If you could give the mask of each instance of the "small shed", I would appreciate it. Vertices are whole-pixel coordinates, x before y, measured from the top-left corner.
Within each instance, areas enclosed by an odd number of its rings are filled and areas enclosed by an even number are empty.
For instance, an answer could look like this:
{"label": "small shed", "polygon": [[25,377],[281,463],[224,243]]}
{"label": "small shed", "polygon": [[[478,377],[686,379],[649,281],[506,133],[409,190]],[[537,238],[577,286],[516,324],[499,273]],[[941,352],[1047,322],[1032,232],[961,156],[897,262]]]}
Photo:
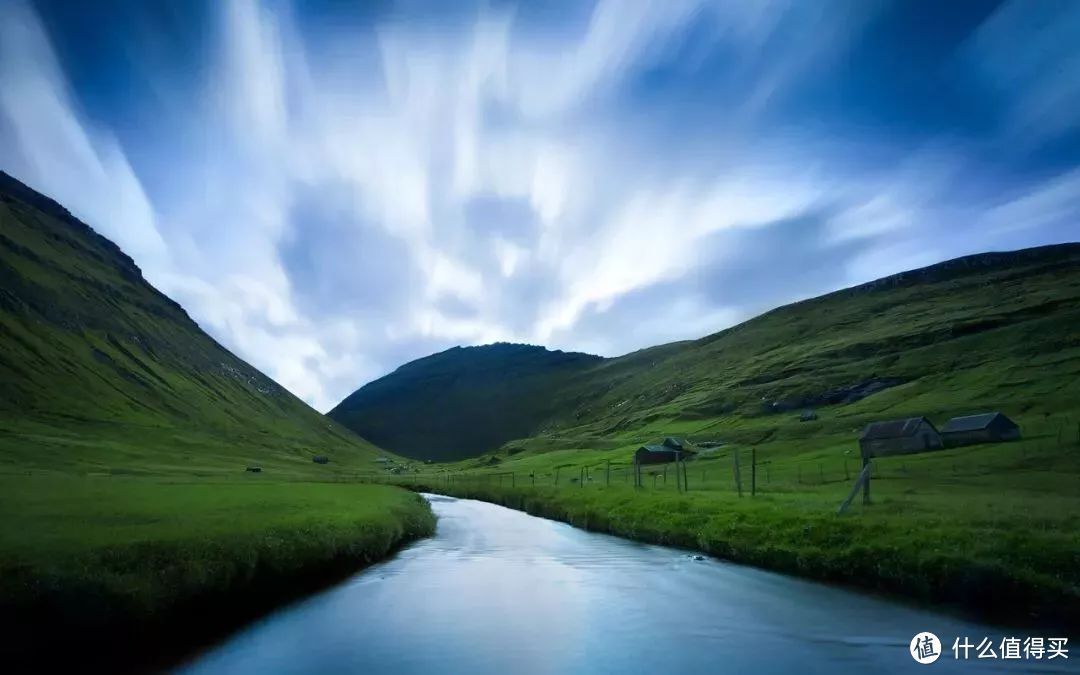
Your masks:
{"label": "small shed", "polygon": [[800,415],[800,422],[804,422],[813,421],[818,419],[816,412],[812,409],[808,409],[803,411]]}
{"label": "small shed", "polygon": [[262,470],[260,466],[247,466],[245,470],[248,472],[257,473],[261,473]]}
{"label": "small shed", "polygon": [[679,459],[684,459],[689,456],[689,453],[681,449],[675,449],[665,445],[642,445],[634,452],[634,464],[654,464],[675,462]]}
{"label": "small shed", "polygon": [[325,464],[329,463],[329,458],[324,455],[317,455],[313,457],[313,462],[319,464]]}
{"label": "small shed", "polygon": [[945,424],[941,432],[942,438],[947,445],[953,446],[980,443],[1009,441],[1019,439],[1021,435],[1019,426],[1004,414],[997,411],[952,418]]}
{"label": "small shed", "polygon": [[918,453],[923,451],[939,449],[943,447],[942,439],[938,431],[926,417],[915,417],[905,419],[876,422],[867,425],[859,439],[861,453],[864,458]]}

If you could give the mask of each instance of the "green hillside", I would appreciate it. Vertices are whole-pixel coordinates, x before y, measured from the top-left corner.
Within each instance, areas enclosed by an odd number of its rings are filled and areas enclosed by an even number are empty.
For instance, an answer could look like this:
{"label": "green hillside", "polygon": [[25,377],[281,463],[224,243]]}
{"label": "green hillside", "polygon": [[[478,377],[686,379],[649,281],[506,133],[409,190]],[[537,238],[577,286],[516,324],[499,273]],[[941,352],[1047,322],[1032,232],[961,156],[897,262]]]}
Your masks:
{"label": "green hillside", "polygon": [[[0,382],[0,474],[29,469],[77,473],[236,473],[249,464],[260,464],[264,470],[322,474],[345,467],[365,466],[376,456],[377,448],[322,416],[206,335],[181,307],[148,284],[132,260],[113,244],[49,199],[0,172]],[[333,460],[325,467],[312,466],[312,454],[326,454]]]}
{"label": "green hillside", "polygon": [[532,434],[546,421],[561,410],[561,402],[550,394],[602,359],[591,355],[548,350],[528,345],[496,344],[482,347],[455,348],[414,361],[356,391],[328,413],[330,417],[381,446],[410,457],[443,461],[459,459],[497,448],[506,441]]}
{"label": "green hillside", "polygon": [[[705,338],[647,349],[615,359],[585,360],[543,378],[536,372],[525,395],[514,395],[514,378],[470,377],[468,370],[485,350],[502,350],[497,346],[448,351],[436,356],[442,368],[467,384],[468,396],[444,395],[437,382],[409,375],[427,370],[422,359],[351,395],[335,412],[343,424],[366,431],[353,420],[382,416],[409,435],[410,451],[447,442],[444,427],[457,419],[477,420],[510,436],[499,424],[508,414],[531,418],[532,430],[507,444],[506,452],[609,448],[680,433],[701,440],[785,447],[794,442],[804,451],[851,443],[863,424],[880,418],[927,415],[935,419],[987,409],[1002,409],[1023,423],[1078,410],[1080,394],[1080,243],[1003,253],[990,253],[957,259],[780,308]],[[456,456],[477,455],[490,450],[491,440],[470,444],[467,436],[457,435]],[[397,393],[373,401],[365,392],[376,387]],[[799,412],[813,408],[818,420],[800,424]],[[511,358],[499,367],[512,374],[519,364]],[[385,442],[391,448],[398,438],[388,429]],[[439,405],[417,406],[420,399],[437,401]]]}
{"label": "green hillside", "polygon": [[[0,500],[0,661],[9,672],[49,672],[74,669],[116,673],[171,665],[194,648],[291,599],[331,583],[434,529],[434,518],[423,499],[399,489],[357,484],[348,478],[372,466],[381,450],[322,416],[202,332],[181,307],[149,285],[128,255],[52,201],[0,172]],[[328,465],[312,462],[315,453],[330,457]]]}
{"label": "green hillside", "polygon": [[[488,500],[587,528],[660,544],[675,545],[782,572],[875,590],[936,606],[946,605],[1007,626],[1038,624],[1056,633],[1080,627],[1080,304],[1080,245],[1071,244],[959,259],[777,309],[735,327],[695,341],[661,346],[592,364],[530,396],[555,407],[530,436],[509,441],[496,451],[408,476],[381,475],[381,479],[445,493]],[[861,469],[858,434],[869,421],[924,415],[940,426],[951,416],[999,409],[1020,424],[1023,439],[874,459],[870,504],[858,499],[842,517],[836,514]],[[634,486],[633,452],[642,443],[656,443],[668,435],[688,439],[697,453],[683,465],[684,482],[677,480],[674,464],[643,465],[640,485]],[[450,409],[440,413],[451,417],[469,412]],[[810,408],[815,418],[803,421],[800,414]]]}

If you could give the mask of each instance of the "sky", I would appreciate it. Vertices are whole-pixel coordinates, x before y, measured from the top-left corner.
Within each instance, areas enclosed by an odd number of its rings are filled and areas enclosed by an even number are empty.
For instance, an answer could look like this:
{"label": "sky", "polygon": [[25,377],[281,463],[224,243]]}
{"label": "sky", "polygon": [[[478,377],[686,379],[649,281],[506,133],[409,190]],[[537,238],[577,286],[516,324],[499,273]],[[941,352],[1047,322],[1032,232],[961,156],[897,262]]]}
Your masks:
{"label": "sky", "polygon": [[357,388],[413,359],[454,346],[510,341],[613,356],[654,344],[708,335],[776,306],[960,255],[1080,240],[1080,1],[1057,0],[919,2],[859,0],[456,2],[305,0],[161,0],[0,0],[0,168],[52,197],[131,254],[150,282],[182,304],[206,332],[322,412]]}

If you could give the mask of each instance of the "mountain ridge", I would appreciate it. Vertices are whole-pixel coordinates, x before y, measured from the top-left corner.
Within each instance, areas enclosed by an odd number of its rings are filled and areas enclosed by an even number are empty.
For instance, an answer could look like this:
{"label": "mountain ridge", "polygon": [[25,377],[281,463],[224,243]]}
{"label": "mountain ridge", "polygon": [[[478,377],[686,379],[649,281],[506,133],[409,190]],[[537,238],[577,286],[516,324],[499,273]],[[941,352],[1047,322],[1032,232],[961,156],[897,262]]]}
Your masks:
{"label": "mountain ridge", "polygon": [[0,470],[30,467],[77,472],[154,471],[243,471],[248,464],[272,466],[310,473],[312,454],[328,454],[356,468],[381,452],[370,443],[325,418],[269,377],[235,355],[202,330],[181,306],[148,282],[130,255],[53,200],[0,171],[0,378],[6,384],[0,394]]}
{"label": "mountain ridge", "polygon": [[[623,429],[648,426],[648,419],[768,414],[810,403],[837,399],[837,391],[861,392],[868,388],[875,393],[902,383],[923,381],[935,372],[916,363],[904,368],[913,355],[933,361],[940,360],[957,340],[975,341],[995,331],[1020,331],[1023,326],[1049,321],[1056,327],[1067,317],[1080,318],[1072,308],[1080,293],[1075,291],[1080,269],[1080,242],[962,256],[774,308],[739,324],[693,340],[658,345],[613,358],[598,358],[544,379],[541,392],[532,387],[520,401],[509,391],[507,398],[476,396],[495,406],[484,419],[498,419],[494,412],[540,399],[547,404],[530,412],[527,433],[515,435],[523,426],[487,436],[483,445],[452,453],[459,458],[492,452],[507,443],[575,430],[591,444]],[[430,358],[445,362],[459,352],[449,350],[405,364],[380,380],[376,388],[397,391],[399,409],[380,399],[377,414],[392,415],[402,427],[410,420],[445,414],[448,418],[477,413],[450,397],[442,401],[448,410],[409,404],[415,382],[400,375],[423,371]],[[329,415],[363,434],[372,432],[364,406],[370,403],[370,382],[335,407]],[[391,428],[377,431],[382,445],[424,459],[440,458],[415,451],[438,438],[412,438],[408,450],[402,450]],[[1013,307],[995,303],[982,292],[988,286],[1003,287]],[[1040,300],[1040,294],[1053,293],[1055,275],[1067,280],[1063,297]],[[467,379],[469,362],[441,364]],[[1008,351],[1016,352],[1031,341],[1005,342]],[[1054,332],[1037,335],[1035,342],[1053,342]],[[513,444],[513,448],[530,447],[528,442]],[[1025,296],[1025,283],[1036,293]],[[998,346],[981,345],[988,353]],[[860,333],[859,325],[874,328]]]}

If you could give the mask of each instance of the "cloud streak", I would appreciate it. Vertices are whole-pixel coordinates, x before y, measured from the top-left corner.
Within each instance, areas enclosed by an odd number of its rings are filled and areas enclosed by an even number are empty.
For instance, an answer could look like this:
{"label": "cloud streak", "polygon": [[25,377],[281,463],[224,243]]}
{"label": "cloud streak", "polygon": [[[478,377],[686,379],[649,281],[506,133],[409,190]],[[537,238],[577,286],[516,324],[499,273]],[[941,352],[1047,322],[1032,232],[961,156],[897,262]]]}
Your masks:
{"label": "cloud streak", "polygon": [[[958,254],[1075,238],[1080,179],[1067,166],[1076,129],[1062,109],[1076,94],[1067,76],[1078,54],[1064,27],[1076,14],[1066,4],[1045,24],[1027,21],[1011,3],[987,17],[973,18],[941,60],[920,65],[930,76],[951,73],[959,88],[983,92],[995,121],[890,133],[890,110],[879,105],[848,64],[891,61],[880,32],[904,22],[868,3],[601,2],[575,15],[544,13],[542,4],[457,7],[452,15],[397,9],[312,17],[301,3],[238,1],[209,4],[205,41],[171,69],[191,77],[154,81],[154,94],[190,106],[186,115],[143,116],[132,130],[128,101],[86,109],[88,83],[65,73],[63,30],[49,34],[35,9],[14,1],[0,9],[0,134],[3,168],[52,195],[131,253],[154,284],[178,299],[209,332],[321,411],[404,361],[457,344],[512,340],[614,355],[662,341],[702,336],[774,305]],[[1036,46],[1019,61],[1009,58],[1018,37]],[[1054,159],[1042,156],[1050,139],[1060,149]]]}

